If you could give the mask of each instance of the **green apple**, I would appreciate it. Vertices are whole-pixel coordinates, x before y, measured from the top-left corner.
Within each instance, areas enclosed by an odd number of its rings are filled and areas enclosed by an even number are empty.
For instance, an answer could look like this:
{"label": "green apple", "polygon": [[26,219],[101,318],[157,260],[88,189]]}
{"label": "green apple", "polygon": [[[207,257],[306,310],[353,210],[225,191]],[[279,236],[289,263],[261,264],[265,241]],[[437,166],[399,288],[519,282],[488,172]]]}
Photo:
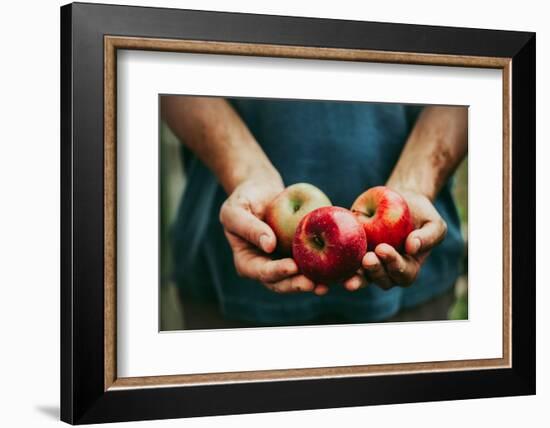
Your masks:
{"label": "green apple", "polygon": [[308,183],[298,183],[289,186],[274,199],[266,209],[265,218],[266,223],[271,227],[277,238],[277,249],[283,255],[290,256],[292,252],[292,244],[297,227],[303,217],[315,209],[333,205],[328,197],[318,188]]}

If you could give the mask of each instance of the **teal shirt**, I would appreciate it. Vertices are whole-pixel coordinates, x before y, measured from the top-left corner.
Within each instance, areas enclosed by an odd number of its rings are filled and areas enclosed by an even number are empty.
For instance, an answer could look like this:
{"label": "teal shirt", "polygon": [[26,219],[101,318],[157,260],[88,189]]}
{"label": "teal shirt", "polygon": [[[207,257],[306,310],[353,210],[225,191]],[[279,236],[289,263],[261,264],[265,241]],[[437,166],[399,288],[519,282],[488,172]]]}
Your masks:
{"label": "teal shirt", "polygon": [[[417,305],[449,289],[454,283],[459,273],[463,250],[458,217],[448,182],[435,200],[435,206],[448,225],[448,232],[443,242],[431,253],[414,284],[406,289],[398,287],[385,291],[376,286],[370,286],[353,293],[347,292],[341,287],[332,287],[327,295],[321,297],[308,293],[284,295],[273,293],[254,281],[237,277],[233,263],[232,254],[218,219],[219,209],[227,196],[211,172],[185,148],[184,158],[187,174],[187,185],[172,232],[175,269],[173,275],[183,294],[189,298],[215,300],[226,317],[258,324],[273,325],[311,322],[321,316],[339,317],[350,322],[371,322],[386,319],[403,308]],[[297,182],[308,182],[322,189],[336,206],[350,207],[356,197],[368,188],[385,183],[398,159],[408,136],[422,107],[400,105],[338,102],[232,99],[230,101],[281,175],[286,186]]]}

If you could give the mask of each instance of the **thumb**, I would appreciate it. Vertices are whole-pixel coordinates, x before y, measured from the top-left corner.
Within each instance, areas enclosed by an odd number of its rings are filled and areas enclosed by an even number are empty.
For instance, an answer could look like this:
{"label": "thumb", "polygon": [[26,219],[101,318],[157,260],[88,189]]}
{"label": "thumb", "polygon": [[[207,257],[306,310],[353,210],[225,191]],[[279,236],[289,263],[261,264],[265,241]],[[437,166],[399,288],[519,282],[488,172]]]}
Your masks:
{"label": "thumb", "polygon": [[259,248],[265,252],[270,253],[274,251],[276,246],[276,238],[272,229],[264,222],[254,215],[249,210],[237,205],[224,205],[220,212],[220,221],[226,230],[238,236]]}
{"label": "thumb", "polygon": [[414,255],[431,250],[435,246],[443,240],[447,231],[446,223],[441,219],[433,220],[427,222],[420,228],[410,233],[406,239],[405,248],[407,254]]}

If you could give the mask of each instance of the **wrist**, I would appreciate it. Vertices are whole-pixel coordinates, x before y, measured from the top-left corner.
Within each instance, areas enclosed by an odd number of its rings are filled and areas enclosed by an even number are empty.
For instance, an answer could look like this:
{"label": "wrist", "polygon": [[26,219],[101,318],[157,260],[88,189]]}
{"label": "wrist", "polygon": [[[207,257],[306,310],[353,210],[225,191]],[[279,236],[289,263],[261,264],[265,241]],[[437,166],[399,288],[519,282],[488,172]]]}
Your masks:
{"label": "wrist", "polygon": [[284,188],[282,177],[270,162],[265,163],[255,163],[255,164],[238,168],[233,171],[232,175],[223,185],[228,194],[231,194],[235,189],[237,187],[246,182],[251,182],[257,185],[263,185],[265,184],[279,188]]}
{"label": "wrist", "polygon": [[387,180],[386,186],[400,193],[412,192],[420,194],[424,196],[428,199],[433,202],[437,194],[437,190],[433,179],[422,180],[422,176],[403,176],[395,173]]}

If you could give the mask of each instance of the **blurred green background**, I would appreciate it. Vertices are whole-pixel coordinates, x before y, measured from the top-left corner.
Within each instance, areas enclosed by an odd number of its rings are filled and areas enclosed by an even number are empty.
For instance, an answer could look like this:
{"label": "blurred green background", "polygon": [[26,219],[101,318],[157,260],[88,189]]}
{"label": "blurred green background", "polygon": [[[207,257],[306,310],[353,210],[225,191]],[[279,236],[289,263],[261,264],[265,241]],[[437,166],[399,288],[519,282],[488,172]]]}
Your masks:
{"label": "blurred green background", "polygon": [[[180,199],[185,187],[186,179],[181,160],[180,143],[165,123],[161,123],[160,136],[160,240],[160,249],[161,283],[159,288],[160,298],[160,330],[182,330],[190,327],[186,325],[185,304],[181,302],[175,286],[170,280],[171,267],[174,262],[171,256],[169,241],[170,226],[174,220]],[[461,222],[461,228],[466,244],[468,237],[468,163],[467,158],[460,165],[455,174],[453,191]],[[460,320],[468,318],[467,267],[467,243],[464,264],[464,272],[456,282],[453,295],[449,297],[446,310],[447,319]],[[423,312],[421,310],[405,311],[392,320],[409,321],[424,319],[435,319],[428,313]],[[216,317],[215,308],[204,307],[204,317]],[[216,326],[215,321],[211,321],[212,326]]]}

